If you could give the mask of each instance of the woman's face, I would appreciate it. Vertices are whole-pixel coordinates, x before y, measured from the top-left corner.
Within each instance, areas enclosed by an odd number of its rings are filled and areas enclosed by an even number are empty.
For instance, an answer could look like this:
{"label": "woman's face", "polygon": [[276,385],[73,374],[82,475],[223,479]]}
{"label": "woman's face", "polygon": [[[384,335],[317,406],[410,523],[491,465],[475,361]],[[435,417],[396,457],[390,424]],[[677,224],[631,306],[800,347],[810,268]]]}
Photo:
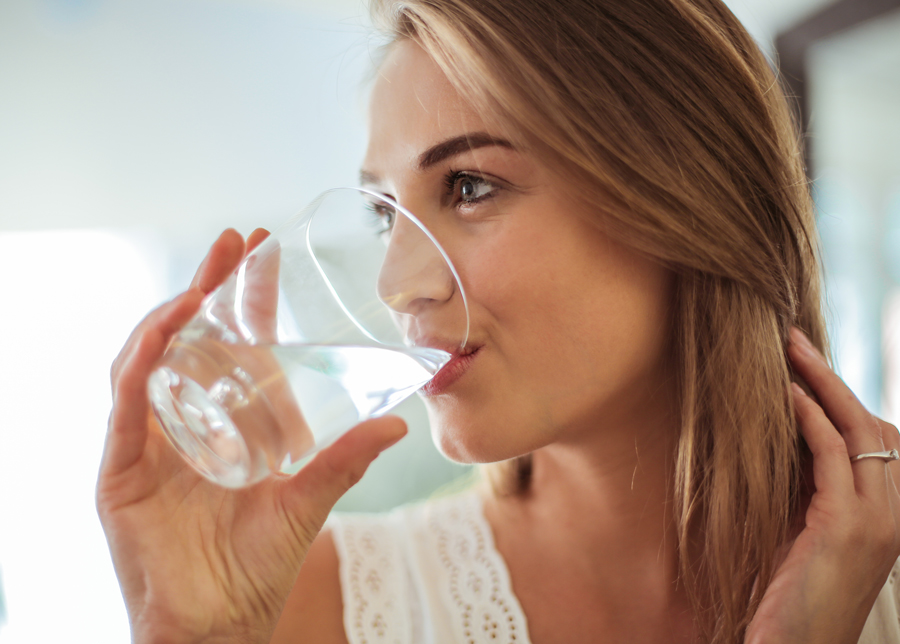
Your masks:
{"label": "woman's face", "polygon": [[471,321],[467,355],[453,363],[454,374],[425,396],[436,442],[445,455],[460,462],[488,462],[516,457],[557,441],[602,440],[604,432],[624,431],[657,404],[651,394],[667,387],[666,347],[672,279],[668,272],[609,239],[592,222],[603,216],[602,204],[587,210],[568,197],[570,187],[550,174],[536,158],[511,146],[463,100],[430,57],[413,42],[396,43],[381,68],[371,99],[369,147],[361,170],[364,183],[393,198],[417,215],[438,239],[457,268],[467,293]]}

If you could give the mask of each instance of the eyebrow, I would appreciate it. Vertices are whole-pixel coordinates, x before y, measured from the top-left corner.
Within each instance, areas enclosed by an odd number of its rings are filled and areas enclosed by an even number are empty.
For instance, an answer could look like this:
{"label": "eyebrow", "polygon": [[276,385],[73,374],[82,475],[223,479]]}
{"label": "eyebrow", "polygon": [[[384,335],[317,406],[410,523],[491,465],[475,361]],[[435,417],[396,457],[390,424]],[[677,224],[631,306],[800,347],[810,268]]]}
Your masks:
{"label": "eyebrow", "polygon": [[451,138],[436,144],[425,151],[418,157],[418,170],[423,171],[446,159],[474,149],[491,146],[498,146],[513,149],[512,144],[507,140],[490,135],[484,132],[473,132]]}
{"label": "eyebrow", "polygon": [[[483,147],[496,146],[514,150],[514,146],[506,139],[496,137],[484,132],[471,132],[447,139],[432,146],[419,155],[416,168],[420,171],[424,171],[448,158]],[[363,184],[379,184],[379,176],[362,169],[360,173],[360,179]]]}

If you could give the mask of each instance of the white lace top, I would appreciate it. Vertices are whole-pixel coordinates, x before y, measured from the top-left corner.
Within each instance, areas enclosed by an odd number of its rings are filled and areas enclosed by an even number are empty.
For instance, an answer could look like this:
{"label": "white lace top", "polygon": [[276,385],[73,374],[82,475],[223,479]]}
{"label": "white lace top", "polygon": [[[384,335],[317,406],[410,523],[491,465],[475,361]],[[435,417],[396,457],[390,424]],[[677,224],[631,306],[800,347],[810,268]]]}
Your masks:
{"label": "white lace top", "polygon": [[[387,514],[334,514],[329,520],[340,563],[340,578],[344,608],[344,626],[349,644],[530,644],[526,617],[512,590],[508,570],[495,545],[477,493],[471,492],[452,497],[399,508]],[[899,561],[877,599],[858,644],[900,644],[900,602],[894,584],[900,585]]]}
{"label": "white lace top", "polygon": [[344,625],[349,644],[529,644],[525,616],[512,590],[506,565],[494,545],[491,530],[483,515],[479,497],[474,492],[402,508],[385,515],[335,514],[329,520],[340,562],[340,577],[344,606]]}

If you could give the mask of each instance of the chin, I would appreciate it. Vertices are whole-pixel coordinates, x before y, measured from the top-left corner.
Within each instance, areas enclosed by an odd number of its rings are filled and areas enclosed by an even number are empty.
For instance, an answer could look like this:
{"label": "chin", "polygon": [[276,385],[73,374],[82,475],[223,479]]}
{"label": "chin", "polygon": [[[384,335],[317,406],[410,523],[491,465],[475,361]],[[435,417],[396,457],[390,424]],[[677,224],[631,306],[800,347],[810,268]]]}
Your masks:
{"label": "chin", "polygon": [[504,424],[502,420],[492,421],[482,418],[477,422],[470,422],[453,413],[437,412],[431,405],[427,405],[432,438],[436,447],[447,459],[460,464],[473,464],[499,462],[529,453],[532,449],[528,446],[508,439],[513,437],[503,430]]}

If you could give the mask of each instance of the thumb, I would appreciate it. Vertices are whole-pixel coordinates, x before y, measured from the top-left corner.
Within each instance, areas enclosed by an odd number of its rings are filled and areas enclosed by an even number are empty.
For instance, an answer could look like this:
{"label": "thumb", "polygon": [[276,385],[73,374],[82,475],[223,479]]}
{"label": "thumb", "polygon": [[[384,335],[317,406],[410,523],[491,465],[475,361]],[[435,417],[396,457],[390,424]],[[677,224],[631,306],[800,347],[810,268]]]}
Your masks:
{"label": "thumb", "polygon": [[296,524],[303,526],[311,541],[321,528],[335,503],[355,484],[360,480],[370,464],[383,451],[397,442],[407,434],[406,422],[396,416],[385,416],[363,422],[353,428],[332,445],[322,451],[299,472],[289,479],[284,489],[283,507]]}

